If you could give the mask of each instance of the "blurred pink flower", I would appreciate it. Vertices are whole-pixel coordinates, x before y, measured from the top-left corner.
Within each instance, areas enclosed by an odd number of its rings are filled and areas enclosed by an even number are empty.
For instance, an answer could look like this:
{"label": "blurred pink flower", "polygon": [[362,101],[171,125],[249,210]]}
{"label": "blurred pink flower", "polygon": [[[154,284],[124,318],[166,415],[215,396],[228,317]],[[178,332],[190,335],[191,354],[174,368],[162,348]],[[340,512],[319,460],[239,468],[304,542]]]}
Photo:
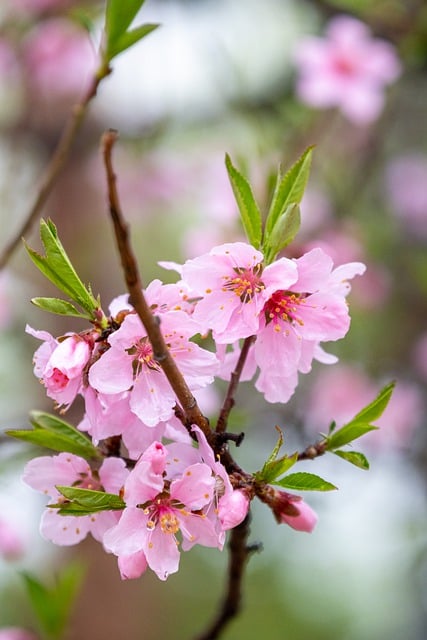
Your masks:
{"label": "blurred pink flower", "polygon": [[388,165],[385,172],[385,189],[392,211],[402,224],[403,229],[427,239],[427,156],[420,153],[412,153],[394,158]]}
{"label": "blurred pink flower", "polygon": [[96,58],[87,33],[68,20],[55,18],[41,22],[30,32],[24,44],[24,58],[29,83],[31,88],[44,99],[54,96],[61,98],[78,98],[96,67]]}
{"label": "blurred pink flower", "polygon": [[8,520],[4,518],[0,518],[0,556],[7,560],[17,560],[22,557],[25,551],[25,544],[21,534],[18,530],[18,527]]}
{"label": "blurred pink flower", "polygon": [[397,79],[401,71],[401,66],[393,46],[386,41],[372,37],[368,28],[365,24],[354,18],[343,15],[332,19],[327,27],[326,38],[312,36],[303,39],[297,47],[295,58],[299,73],[296,90],[300,99],[311,106],[319,108],[338,107],[349,120],[360,125],[368,124],[378,117],[384,105],[384,87]]}

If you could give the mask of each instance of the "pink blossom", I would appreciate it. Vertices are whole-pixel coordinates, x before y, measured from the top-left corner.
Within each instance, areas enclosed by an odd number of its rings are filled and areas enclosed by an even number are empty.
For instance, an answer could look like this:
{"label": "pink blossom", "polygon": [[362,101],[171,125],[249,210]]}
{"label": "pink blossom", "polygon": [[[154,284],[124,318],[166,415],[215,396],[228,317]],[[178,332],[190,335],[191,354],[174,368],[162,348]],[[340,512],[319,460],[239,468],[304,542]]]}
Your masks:
{"label": "pink blossom", "polygon": [[0,517],[0,556],[7,560],[17,560],[22,557],[25,551],[25,544],[21,534],[17,526],[10,521]]}
{"label": "pink blossom", "polygon": [[248,513],[250,501],[247,495],[241,489],[235,489],[220,498],[218,505],[218,517],[223,530],[228,530],[233,528],[242,522]]}
{"label": "pink blossom", "polygon": [[333,261],[320,249],[314,249],[295,261],[298,275],[297,281],[290,288],[276,290],[265,303],[260,327],[255,345],[255,360],[261,371],[255,386],[269,402],[286,402],[294,392],[298,378],[298,371],[305,373],[310,371],[313,358],[325,363],[336,361],[321,349],[319,342],[337,340],[345,336],[349,328],[350,319],[345,298],[350,288],[348,280],[364,272],[365,266],[361,263],[348,263],[333,270]]}
{"label": "pink blossom", "polygon": [[48,332],[35,330],[27,325],[26,332],[33,336],[44,341],[34,354],[34,374],[41,379],[46,388],[46,394],[60,405],[69,406],[81,389],[83,371],[90,357],[91,349],[87,341],[83,338],[76,334],[69,334],[60,339],[53,338]]}
{"label": "pink blossom", "polygon": [[[154,359],[152,349],[145,330],[137,314],[128,314],[119,329],[109,336],[108,341],[110,347],[92,366],[89,371],[89,384],[102,394],[119,394],[130,390],[129,406],[133,413],[148,426],[155,426],[160,422],[168,420],[172,415],[176,399],[173,391],[159,364]],[[217,360],[214,354],[201,348],[188,339],[199,331],[196,324],[184,311],[171,311],[161,315],[161,328],[172,355],[191,389],[196,390],[212,382],[217,368]]]}
{"label": "pink blossom", "polygon": [[256,333],[259,325],[259,315],[270,293],[280,286],[286,288],[296,280],[296,270],[293,262],[285,258],[263,268],[263,254],[244,242],[235,242],[214,247],[209,253],[184,263],[182,273],[184,282],[188,284],[191,290],[201,296],[193,315],[203,328],[211,329],[215,340],[219,343],[229,343]]}
{"label": "pink blossom", "polygon": [[[144,569],[144,558],[151,569],[163,580],[179,569],[179,553],[177,535],[181,531],[183,550],[187,550],[196,543],[206,546],[221,546],[212,523],[202,512],[213,501],[215,482],[211,468],[206,464],[198,462],[189,465],[179,474],[170,479],[169,473],[172,467],[168,466],[170,455],[168,448],[158,442],[154,442],[141,457],[129,475],[124,488],[124,498],[126,505],[119,522],[105,534],[103,542],[106,548],[122,558],[122,577],[131,577],[139,574],[140,568]],[[138,563],[138,567],[134,566],[132,560]],[[189,454],[192,447],[187,447]]]}
{"label": "pink blossom", "polygon": [[401,224],[404,231],[408,231],[415,236],[421,236],[424,240],[427,239],[427,156],[420,153],[411,153],[394,158],[388,165],[385,174],[385,190],[393,212]]}
{"label": "pink blossom", "polygon": [[[119,458],[106,458],[96,474],[84,459],[69,453],[61,453],[55,456],[44,456],[33,459],[28,462],[24,471],[23,480],[34,489],[52,498],[50,504],[62,503],[64,499],[57,489],[56,486],[72,486],[81,488],[105,491],[109,493],[119,494],[128,474],[124,461]],[[102,540],[104,532],[115,524],[119,517],[117,512],[103,511],[85,516],[66,516],[59,515],[56,509],[48,506],[42,517],[40,529],[42,536],[56,544],[66,546],[75,544],[84,539],[89,532],[98,540]]]}
{"label": "pink blossom", "polygon": [[326,32],[326,38],[316,37],[306,37],[299,44],[296,51],[296,63],[298,68],[297,93],[300,99],[308,105],[318,108],[338,107],[349,120],[360,125],[365,125],[373,121],[379,116],[384,104],[384,87],[397,79],[402,69],[394,48],[391,44],[383,40],[372,37],[367,26],[354,18],[342,15],[331,19]]}

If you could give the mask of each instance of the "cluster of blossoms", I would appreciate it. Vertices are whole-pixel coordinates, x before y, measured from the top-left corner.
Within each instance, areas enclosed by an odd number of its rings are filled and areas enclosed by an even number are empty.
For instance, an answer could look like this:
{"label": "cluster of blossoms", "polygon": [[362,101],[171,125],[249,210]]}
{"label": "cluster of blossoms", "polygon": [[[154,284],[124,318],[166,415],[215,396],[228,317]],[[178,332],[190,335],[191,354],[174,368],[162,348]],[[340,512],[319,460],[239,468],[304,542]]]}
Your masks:
{"label": "cluster of blossoms", "polygon": [[[163,580],[178,569],[180,544],[184,551],[197,544],[222,549],[226,532],[244,520],[254,493],[249,486],[237,481],[214,453],[204,433],[196,426],[183,425],[176,412],[177,399],[153,351],[142,321],[124,295],[112,302],[107,326],[54,338],[45,331],[26,330],[43,342],[34,355],[35,374],[43,383],[49,396],[65,411],[79,394],[85,400],[85,414],[78,428],[88,433],[105,457],[102,463],[94,465],[70,453],[33,459],[26,467],[25,482],[52,498],[41,524],[42,535],[58,544],[76,544],[89,532],[117,557],[122,578],[137,578],[148,566]],[[158,321],[168,348],[192,394],[212,383],[216,376],[229,379],[242,349],[242,340],[251,341],[241,378],[248,380],[257,375],[255,385],[268,402],[287,402],[296,388],[299,373],[309,372],[314,359],[329,364],[337,359],[324,351],[321,342],[338,340],[347,333],[350,322],[346,298],[350,288],[348,281],[365,270],[363,263],[349,263],[334,269],[332,261],[322,249],[314,249],[297,259],[282,258],[266,266],[263,254],[247,243],[239,242],[217,246],[208,253],[176,267],[182,280],[166,286],[156,279],[145,289],[145,298]],[[65,486],[102,491],[119,496],[125,506],[115,511],[105,511],[83,515],[60,515],[57,509],[66,501],[57,487]],[[264,496],[277,520],[301,531],[312,531],[317,515],[298,497],[268,486]],[[212,335],[215,353],[192,342],[193,337]]]}

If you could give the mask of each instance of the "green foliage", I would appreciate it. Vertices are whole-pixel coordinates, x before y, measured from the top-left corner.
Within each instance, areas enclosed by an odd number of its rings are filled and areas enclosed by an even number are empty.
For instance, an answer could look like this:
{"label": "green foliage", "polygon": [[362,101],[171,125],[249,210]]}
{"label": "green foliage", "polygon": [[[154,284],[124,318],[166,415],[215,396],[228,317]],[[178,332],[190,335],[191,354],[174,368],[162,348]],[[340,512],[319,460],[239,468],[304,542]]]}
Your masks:
{"label": "green foliage", "polygon": [[260,471],[255,473],[255,477],[257,481],[269,483],[282,475],[297,462],[298,458],[297,452],[290,456],[285,455],[278,459],[276,459],[283,444],[283,436],[281,430],[277,427],[279,434],[278,440],[272,452]]}
{"label": "green foliage", "polygon": [[107,0],[104,32],[105,36],[103,55],[105,64],[108,65],[112,59],[135,44],[158,27],[158,24],[147,24],[141,25],[129,31],[128,29],[144,3],[145,0],[117,0]]}
{"label": "green foliage", "polygon": [[9,430],[5,433],[12,437],[56,451],[63,452],[68,452],[82,457],[88,459],[99,457],[99,451],[85,435],[73,426],[54,415],[38,411],[33,411],[30,415],[30,422],[35,429],[29,430]]}
{"label": "green foliage", "polygon": [[77,516],[86,515],[97,512],[107,510],[120,510],[124,509],[126,505],[122,499],[117,495],[105,492],[75,487],[57,486],[58,491],[71,502],[62,502],[48,506],[52,508],[57,508],[60,515],[72,515]]}
{"label": "green foliage", "polygon": [[290,474],[279,480],[272,483],[272,484],[291,489],[302,491],[310,490],[311,491],[328,491],[337,489],[337,487],[329,482],[314,474],[305,472],[299,472],[297,473]]}
{"label": "green foliage", "polygon": [[82,318],[90,320],[91,319],[90,315],[79,312],[74,305],[69,302],[57,298],[37,297],[30,300],[34,305],[46,311],[59,315]]}
{"label": "green foliage", "polygon": [[47,586],[41,582],[34,576],[26,572],[22,573],[27,592],[41,631],[44,637],[50,640],[60,640],[63,636],[69,620],[72,608],[83,578],[84,572],[81,565],[74,563],[65,567],[57,577],[52,587]]}
{"label": "green foliage", "polygon": [[334,450],[352,442],[366,433],[378,428],[371,423],[380,417],[384,411],[389,401],[395,385],[393,382],[385,386],[374,400],[360,411],[351,421],[339,429],[329,433],[327,440],[327,450]]}
{"label": "green foliage", "polygon": [[228,154],[226,154],[225,162],[228,174],[233,191],[239,210],[242,223],[249,242],[257,249],[261,246],[262,232],[262,222],[261,213],[253,195],[251,187],[247,180],[236,168],[232,163]]}
{"label": "green foliage", "polygon": [[[51,220],[46,221],[42,219],[40,223],[40,233],[46,256],[42,256],[25,243],[28,254],[35,265],[56,287],[87,312],[79,316],[94,320],[99,319],[100,302],[93,295],[89,287],[84,285],[77,274],[58,237],[56,226]],[[46,302],[47,298],[36,298],[42,308],[49,310],[59,309],[59,302],[62,302],[61,315],[68,315],[75,316],[77,311],[74,306],[64,301]],[[69,304],[69,313],[65,313]],[[59,310],[54,310],[55,314]],[[49,299],[54,301],[57,299]]]}
{"label": "green foliage", "polygon": [[271,232],[267,237],[264,243],[265,260],[267,264],[272,263],[278,253],[292,242],[299,230],[301,222],[301,217],[299,205],[295,203],[290,203],[285,209],[282,214],[278,219]]}
{"label": "green foliage", "polygon": [[279,251],[292,241],[299,229],[300,222],[298,212],[295,206],[301,202],[308,179],[310,170],[313,147],[309,147],[283,177],[279,167],[273,195],[265,225],[263,248],[267,263],[272,262]]}
{"label": "green foliage", "polygon": [[363,453],[354,451],[346,451],[338,450],[333,452],[333,453],[342,458],[346,460],[352,464],[362,469],[367,470],[369,469],[369,463],[366,457]]}

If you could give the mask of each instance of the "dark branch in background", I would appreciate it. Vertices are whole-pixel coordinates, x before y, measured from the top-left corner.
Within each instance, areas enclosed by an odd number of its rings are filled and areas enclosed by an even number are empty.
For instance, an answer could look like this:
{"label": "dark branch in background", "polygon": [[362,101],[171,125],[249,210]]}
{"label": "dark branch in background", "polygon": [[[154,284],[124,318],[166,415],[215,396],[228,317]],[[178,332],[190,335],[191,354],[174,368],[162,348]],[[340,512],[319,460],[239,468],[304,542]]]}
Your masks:
{"label": "dark branch in background", "polygon": [[251,336],[246,338],[243,344],[236,367],[231,376],[226,396],[217,422],[216,429],[216,433],[223,433],[226,429],[229,415],[235,403],[234,396],[236,392],[247,356],[250,348],[257,336]]}
{"label": "dark branch in background", "polygon": [[258,545],[250,545],[249,547],[247,543],[250,532],[250,511],[244,521],[230,532],[229,549],[229,558],[227,588],[222,604],[217,616],[209,628],[203,633],[197,637],[197,640],[213,640],[219,637],[225,627],[240,611],[242,594],[242,582],[246,565],[251,553],[259,549]]}
{"label": "dark branch in background", "polygon": [[79,129],[85,117],[90,102],[95,97],[100,83],[112,70],[108,67],[103,67],[101,71],[95,75],[86,93],[80,102],[74,106],[51,158],[47,166],[35,201],[32,207],[28,213],[22,225],[16,234],[6,246],[0,258],[0,270],[4,268],[18,246],[20,245],[22,237],[27,235],[36,220],[39,216],[50,194],[58,176],[64,165]]}
{"label": "dark branch in background", "polygon": [[121,209],[116,184],[116,178],[112,163],[112,149],[118,135],[116,131],[110,130],[105,133],[102,140],[102,146],[107,177],[110,212],[126,283],[130,296],[130,301],[141,320],[151,344],[154,358],[162,368],[178,400],[185,415],[188,427],[194,424],[200,427],[209,442],[212,443],[212,435],[207,418],[201,412],[194,397],[186,383],[167,347],[160,329],[160,318],[153,314],[142,291],[143,288],[136,259],[130,242],[128,226],[125,221]]}

